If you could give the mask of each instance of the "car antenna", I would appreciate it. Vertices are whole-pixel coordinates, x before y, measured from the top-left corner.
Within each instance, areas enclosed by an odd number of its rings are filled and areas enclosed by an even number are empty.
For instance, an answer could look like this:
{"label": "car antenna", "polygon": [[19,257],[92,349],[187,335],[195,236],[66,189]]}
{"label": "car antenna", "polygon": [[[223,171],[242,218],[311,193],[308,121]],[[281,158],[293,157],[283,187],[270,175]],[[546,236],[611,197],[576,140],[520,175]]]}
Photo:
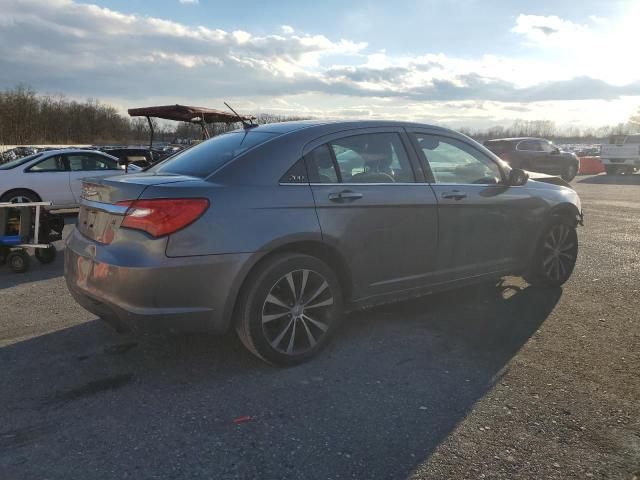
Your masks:
{"label": "car antenna", "polygon": [[254,124],[251,118],[250,117],[250,121],[252,123],[247,123],[227,102],[223,102],[233,113],[243,125],[244,129],[248,129],[258,126]]}

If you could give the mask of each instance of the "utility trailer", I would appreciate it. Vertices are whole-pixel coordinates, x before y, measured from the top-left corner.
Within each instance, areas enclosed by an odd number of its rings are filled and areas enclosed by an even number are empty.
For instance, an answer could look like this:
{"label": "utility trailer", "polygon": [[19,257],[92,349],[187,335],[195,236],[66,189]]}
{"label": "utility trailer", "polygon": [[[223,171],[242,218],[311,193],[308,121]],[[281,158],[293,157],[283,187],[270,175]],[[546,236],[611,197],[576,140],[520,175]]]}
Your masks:
{"label": "utility trailer", "polygon": [[46,211],[43,207],[51,206],[51,202],[33,202],[29,203],[0,203],[0,263],[6,262],[11,270],[16,273],[24,273],[29,269],[30,261],[28,250],[33,249],[37,260],[44,264],[52,263],[56,257],[56,250],[51,242],[62,239],[62,230],[64,226],[64,219],[60,216]]}

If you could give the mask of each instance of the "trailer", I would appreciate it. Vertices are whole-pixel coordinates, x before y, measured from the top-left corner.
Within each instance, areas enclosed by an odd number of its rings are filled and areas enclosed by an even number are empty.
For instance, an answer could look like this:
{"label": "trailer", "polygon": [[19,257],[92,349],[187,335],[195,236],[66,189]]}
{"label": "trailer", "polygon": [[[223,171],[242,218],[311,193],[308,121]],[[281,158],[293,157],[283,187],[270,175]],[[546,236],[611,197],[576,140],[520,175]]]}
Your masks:
{"label": "trailer", "polygon": [[62,239],[62,230],[64,226],[64,219],[60,216],[46,211],[43,207],[51,206],[51,202],[33,202],[29,203],[0,203],[0,263],[7,263],[10,269],[16,273],[24,273],[29,269],[30,261],[29,250],[33,250],[37,260],[44,264],[52,263],[56,257],[56,248],[51,242]]}

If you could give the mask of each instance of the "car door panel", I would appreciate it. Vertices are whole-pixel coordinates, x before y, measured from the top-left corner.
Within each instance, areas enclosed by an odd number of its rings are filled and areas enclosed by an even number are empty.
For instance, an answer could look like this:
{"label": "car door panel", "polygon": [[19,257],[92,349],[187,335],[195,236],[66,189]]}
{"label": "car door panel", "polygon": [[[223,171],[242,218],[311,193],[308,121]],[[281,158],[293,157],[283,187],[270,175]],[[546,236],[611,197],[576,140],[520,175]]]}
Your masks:
{"label": "car door panel", "polygon": [[25,169],[24,174],[24,187],[35,191],[43,201],[51,201],[53,206],[62,207],[74,204],[74,199],[69,187],[69,173],[63,157],[54,155],[47,157]]}
{"label": "car door panel", "polygon": [[[415,288],[433,281],[431,277],[435,272],[437,241],[437,203],[433,190],[425,183],[387,181],[384,172],[363,171],[349,158],[352,152],[344,151],[343,162],[352,166],[353,179],[372,180],[368,183],[352,182],[338,183],[329,166],[319,174],[324,182],[312,180],[311,185],[319,221],[324,241],[334,247],[345,260],[351,273],[352,297],[358,299]],[[305,151],[310,152],[342,137],[354,136],[353,132],[344,132],[338,135],[317,140],[308,145]],[[404,134],[401,129],[362,129],[360,135],[393,133],[400,138]],[[401,146],[405,151],[408,146],[405,138]],[[407,158],[411,165],[414,160]]]}
{"label": "car door panel", "polygon": [[[416,147],[421,153],[426,168],[432,172],[433,180],[431,186],[437,198],[439,227],[437,268],[441,277],[457,280],[494,272],[502,272],[516,269],[522,261],[523,244],[526,240],[527,230],[522,227],[526,223],[527,213],[535,201],[526,189],[504,185],[505,174],[493,160],[470,143],[429,130],[412,130]],[[488,184],[489,174],[494,172],[498,176],[494,182]],[[483,166],[489,170],[482,171]]]}

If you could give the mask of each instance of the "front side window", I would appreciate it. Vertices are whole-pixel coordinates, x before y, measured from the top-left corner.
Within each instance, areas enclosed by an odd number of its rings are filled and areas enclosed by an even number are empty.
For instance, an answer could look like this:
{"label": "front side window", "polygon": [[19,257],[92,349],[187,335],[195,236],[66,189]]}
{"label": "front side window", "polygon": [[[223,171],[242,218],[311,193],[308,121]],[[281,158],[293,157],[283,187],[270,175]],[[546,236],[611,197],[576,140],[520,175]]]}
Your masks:
{"label": "front side window", "polygon": [[415,138],[423,153],[431,169],[436,183],[455,184],[495,184],[501,181],[502,177],[501,172],[497,164],[480,152],[461,141],[442,136],[423,134],[414,134]]}
{"label": "front side window", "polygon": [[552,142],[546,141],[539,141],[540,147],[540,149],[544,152],[549,153],[557,150],[557,148]]}
{"label": "front side window", "polygon": [[73,155],[68,155],[67,157],[71,171],[89,171],[112,170],[117,170],[117,161],[108,158],[90,154],[75,154]]}
{"label": "front side window", "polygon": [[524,151],[535,151],[539,152],[543,151],[542,147],[539,141],[535,140],[524,140],[517,144],[517,150]]}
{"label": "front side window", "polygon": [[66,168],[63,156],[52,156],[32,166],[29,170],[31,172],[59,172],[66,171]]}

